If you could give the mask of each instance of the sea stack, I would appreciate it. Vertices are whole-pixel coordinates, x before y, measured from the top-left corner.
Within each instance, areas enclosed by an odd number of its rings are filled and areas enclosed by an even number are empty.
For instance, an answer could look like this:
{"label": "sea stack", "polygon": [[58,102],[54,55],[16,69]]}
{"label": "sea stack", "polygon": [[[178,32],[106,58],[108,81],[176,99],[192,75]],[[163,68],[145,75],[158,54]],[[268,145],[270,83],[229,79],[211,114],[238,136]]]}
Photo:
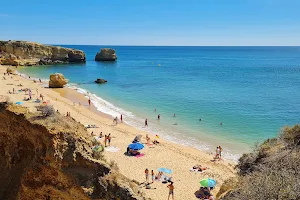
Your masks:
{"label": "sea stack", "polygon": [[95,61],[116,61],[117,59],[116,53],[114,52],[117,52],[113,49],[109,48],[103,48],[100,50],[101,51],[97,53],[95,57]]}
{"label": "sea stack", "polygon": [[43,45],[38,43],[26,41],[0,41],[0,64],[5,65],[22,66],[45,65],[57,64],[72,63],[82,63],[86,62],[86,57],[84,52],[80,50],[65,48],[57,46],[53,46]]}
{"label": "sea stack", "polygon": [[104,79],[98,78],[95,82],[99,84],[106,83],[108,81]]}
{"label": "sea stack", "polygon": [[65,79],[63,74],[59,73],[54,73],[56,74],[51,74],[50,77],[49,84],[49,88],[64,88],[62,87],[68,83],[68,79]]}

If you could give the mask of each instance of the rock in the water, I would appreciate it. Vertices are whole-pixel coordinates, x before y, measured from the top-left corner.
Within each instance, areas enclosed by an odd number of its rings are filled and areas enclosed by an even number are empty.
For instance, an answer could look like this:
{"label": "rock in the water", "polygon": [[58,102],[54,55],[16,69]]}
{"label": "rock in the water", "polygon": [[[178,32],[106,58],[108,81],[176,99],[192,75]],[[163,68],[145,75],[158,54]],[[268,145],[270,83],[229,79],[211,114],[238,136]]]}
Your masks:
{"label": "rock in the water", "polygon": [[52,74],[50,75],[49,88],[63,88],[63,86],[67,84],[68,80],[69,79],[65,79],[63,74],[59,73],[54,73],[56,74]]}
{"label": "rock in the water", "polygon": [[101,84],[104,83],[108,82],[107,81],[107,80],[99,78],[94,82]]}
{"label": "rock in the water", "polygon": [[0,41],[0,64],[5,65],[11,65],[16,66],[20,65],[27,66],[49,64],[74,63],[82,63],[86,61],[85,53],[83,51],[74,49],[60,47],[58,46],[50,46],[44,45],[37,43],[25,41]]}
{"label": "rock in the water", "polygon": [[102,48],[100,52],[97,53],[95,57],[95,61],[113,61],[117,60],[117,57],[115,53],[116,51],[114,49],[108,48]]}
{"label": "rock in the water", "polygon": [[8,67],[6,70],[7,74],[15,74],[16,70],[16,68],[14,67]]}

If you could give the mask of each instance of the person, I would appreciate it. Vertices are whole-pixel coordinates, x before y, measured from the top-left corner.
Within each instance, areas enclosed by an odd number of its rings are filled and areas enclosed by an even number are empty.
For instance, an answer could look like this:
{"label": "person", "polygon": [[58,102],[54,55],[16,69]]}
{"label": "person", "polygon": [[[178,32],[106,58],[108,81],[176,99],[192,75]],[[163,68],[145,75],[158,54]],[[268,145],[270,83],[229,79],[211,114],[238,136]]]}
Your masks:
{"label": "person", "polygon": [[91,133],[92,136],[94,136],[93,130]]}
{"label": "person", "polygon": [[58,108],[56,112],[59,113]]}
{"label": "person", "polygon": [[151,172],[152,184],[154,182],[155,178],[154,170],[152,170]]}
{"label": "person", "polygon": [[81,102],[79,102],[79,106],[81,106]]}
{"label": "person", "polygon": [[149,145],[150,139],[151,138],[147,135],[149,134],[146,134],[146,140],[148,145]]}
{"label": "person", "polygon": [[158,114],[158,120],[160,120],[160,114]]}
{"label": "person", "polygon": [[15,94],[15,88],[13,88],[13,94]]}
{"label": "person", "polygon": [[219,146],[219,156],[221,160],[222,149],[223,150],[221,147],[222,146]]}
{"label": "person", "polygon": [[156,108],[155,107],[154,112],[156,112]]}
{"label": "person", "polygon": [[40,78],[39,80],[40,84],[42,82]]}
{"label": "person", "polygon": [[220,157],[220,150],[218,146],[216,149],[216,156],[215,156],[218,160]]}
{"label": "person", "polygon": [[42,99],[43,102],[43,96],[44,95],[40,94],[40,98]]}
{"label": "person", "polygon": [[169,193],[168,200],[169,200],[170,196],[172,195],[172,199],[174,200],[174,189],[173,182],[172,182],[167,186],[169,189]]}
{"label": "person", "polygon": [[220,121],[220,125],[223,125],[222,121],[221,123]]}
{"label": "person", "polygon": [[103,137],[103,133],[101,132],[99,136],[101,139]]}
{"label": "person", "polygon": [[89,97],[88,101],[89,107],[91,104],[91,99]]}
{"label": "person", "polygon": [[113,123],[117,123],[115,124],[117,125],[118,118],[116,117],[118,116],[116,116],[113,121]]}
{"label": "person", "polygon": [[146,118],[145,123],[145,127],[148,126],[148,122]]}
{"label": "person", "polygon": [[173,117],[176,117],[176,114],[174,113]]}
{"label": "person", "polygon": [[106,146],[107,141],[107,135],[105,135],[104,140],[105,148],[107,145]]}
{"label": "person", "polygon": [[148,182],[149,170],[146,168],[145,172],[146,182]]}
{"label": "person", "polygon": [[29,80],[31,78],[29,75]]}
{"label": "person", "polygon": [[36,89],[36,92],[38,96],[38,89]]}
{"label": "person", "polygon": [[107,135],[108,144],[110,147],[111,139],[111,134],[109,133],[108,137]]}
{"label": "person", "polygon": [[121,123],[122,121],[122,115],[121,113],[120,117]]}
{"label": "person", "polygon": [[198,120],[201,121],[201,118]]}

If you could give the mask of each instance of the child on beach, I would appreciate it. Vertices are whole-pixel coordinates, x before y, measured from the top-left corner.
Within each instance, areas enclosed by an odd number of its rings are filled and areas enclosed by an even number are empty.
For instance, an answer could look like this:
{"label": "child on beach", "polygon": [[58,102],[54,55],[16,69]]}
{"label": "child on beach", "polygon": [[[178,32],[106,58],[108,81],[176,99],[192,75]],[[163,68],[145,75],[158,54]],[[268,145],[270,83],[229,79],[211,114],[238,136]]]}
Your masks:
{"label": "child on beach", "polygon": [[167,186],[169,189],[169,193],[168,200],[169,200],[170,196],[172,195],[172,199],[174,200],[174,189],[173,182],[172,182]]}
{"label": "child on beach", "polygon": [[146,182],[148,182],[149,170],[146,168],[145,172]]}
{"label": "child on beach", "polygon": [[155,179],[155,175],[153,169],[151,172],[152,183],[153,183]]}

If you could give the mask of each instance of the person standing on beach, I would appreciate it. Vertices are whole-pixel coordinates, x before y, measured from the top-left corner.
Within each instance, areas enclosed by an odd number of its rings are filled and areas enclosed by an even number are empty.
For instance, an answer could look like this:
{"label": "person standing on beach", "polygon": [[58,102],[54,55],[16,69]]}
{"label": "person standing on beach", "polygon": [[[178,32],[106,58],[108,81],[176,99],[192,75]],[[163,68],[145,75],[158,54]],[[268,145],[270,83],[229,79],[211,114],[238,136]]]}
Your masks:
{"label": "person standing on beach", "polygon": [[146,134],[146,139],[148,146],[150,143],[150,136],[149,138],[148,134]]}
{"label": "person standing on beach", "polygon": [[155,175],[153,169],[151,172],[152,183],[153,183],[155,179]]}
{"label": "person standing on beach", "polygon": [[218,146],[216,149],[216,158],[219,159],[220,159],[220,150]]}
{"label": "person standing on beach", "polygon": [[110,146],[111,140],[111,134],[109,132],[109,135],[107,137],[108,142],[108,146]]}
{"label": "person standing on beach", "polygon": [[145,172],[146,182],[148,182],[148,177],[149,179],[148,175],[149,177],[149,170],[146,168]]}
{"label": "person standing on beach", "polygon": [[89,107],[91,104],[91,99],[89,97],[88,101]]}
{"label": "person standing on beach", "polygon": [[160,114],[158,114],[158,120],[160,120]]}
{"label": "person standing on beach", "polygon": [[145,123],[145,127],[148,126],[148,122],[146,118]]}
{"label": "person standing on beach", "polygon": [[107,145],[106,146],[107,141],[107,135],[105,135],[104,140],[105,148]]}
{"label": "person standing on beach", "polygon": [[222,150],[224,150],[220,147],[222,146],[219,146],[219,158],[221,159],[222,154]]}
{"label": "person standing on beach", "polygon": [[174,200],[174,189],[173,182],[172,182],[167,186],[169,189],[169,193],[168,200],[169,200],[169,199],[172,194],[172,200]]}
{"label": "person standing on beach", "polygon": [[13,94],[15,94],[15,88],[13,88]]}
{"label": "person standing on beach", "polygon": [[123,117],[122,119],[122,113],[120,116],[121,124],[122,122]]}

